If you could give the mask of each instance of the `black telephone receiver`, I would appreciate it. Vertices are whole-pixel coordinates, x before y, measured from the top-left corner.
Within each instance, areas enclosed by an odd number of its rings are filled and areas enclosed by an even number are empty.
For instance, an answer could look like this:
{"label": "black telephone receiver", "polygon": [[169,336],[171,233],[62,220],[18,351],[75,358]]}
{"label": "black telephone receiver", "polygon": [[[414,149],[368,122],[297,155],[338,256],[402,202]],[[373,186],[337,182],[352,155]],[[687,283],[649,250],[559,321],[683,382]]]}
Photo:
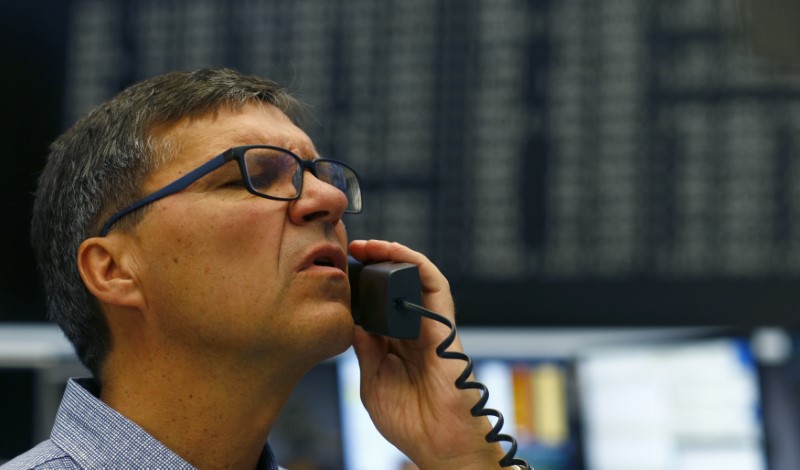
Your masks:
{"label": "black telephone receiver", "polygon": [[398,304],[402,299],[417,304],[421,304],[421,285],[417,266],[410,263],[384,262],[364,265],[351,256],[348,260],[351,294],[351,310],[354,322],[370,332],[399,339],[418,339],[420,331],[420,315],[404,310]]}
{"label": "black telephone receiver", "polygon": [[365,265],[349,256],[348,266],[351,291],[351,311],[355,323],[362,326],[366,331],[400,339],[418,339],[420,332],[420,323],[422,315],[436,321],[450,328],[450,334],[436,349],[437,356],[444,359],[457,359],[467,362],[465,369],[455,381],[456,388],[460,390],[481,390],[481,398],[470,411],[471,416],[494,416],[496,419],[491,431],[486,436],[486,442],[510,442],[510,448],[499,462],[501,466],[521,465],[525,469],[532,470],[525,460],[514,458],[517,447],[516,441],[512,436],[500,433],[504,421],[501,412],[484,406],[489,396],[487,386],[469,379],[473,366],[472,360],[462,352],[447,350],[456,337],[456,329],[454,324],[446,318],[421,306],[421,284],[417,265],[407,263],[385,262]]}

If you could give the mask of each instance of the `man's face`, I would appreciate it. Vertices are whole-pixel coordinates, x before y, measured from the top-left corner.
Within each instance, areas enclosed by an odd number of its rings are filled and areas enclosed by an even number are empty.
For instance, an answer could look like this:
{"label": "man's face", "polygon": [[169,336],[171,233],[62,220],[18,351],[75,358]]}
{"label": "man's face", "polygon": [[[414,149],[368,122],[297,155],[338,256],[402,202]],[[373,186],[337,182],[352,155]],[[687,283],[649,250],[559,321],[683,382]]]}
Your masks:
{"label": "man's face", "polygon": [[[256,361],[265,354],[284,358],[296,352],[313,361],[340,352],[351,343],[353,326],[349,310],[349,285],[345,270],[347,237],[341,218],[347,205],[345,194],[305,172],[301,198],[290,202],[265,199],[251,194],[242,186],[237,162],[229,162],[184,190],[154,203],[132,232],[139,278],[158,339],[189,353],[196,351],[216,355],[243,355]],[[178,149],[170,161],[146,180],[144,194],[160,188],[230,147],[252,144],[269,144],[283,147],[308,160],[317,156],[310,138],[274,106],[253,103],[236,112],[226,110],[198,119],[184,120],[162,132]]]}

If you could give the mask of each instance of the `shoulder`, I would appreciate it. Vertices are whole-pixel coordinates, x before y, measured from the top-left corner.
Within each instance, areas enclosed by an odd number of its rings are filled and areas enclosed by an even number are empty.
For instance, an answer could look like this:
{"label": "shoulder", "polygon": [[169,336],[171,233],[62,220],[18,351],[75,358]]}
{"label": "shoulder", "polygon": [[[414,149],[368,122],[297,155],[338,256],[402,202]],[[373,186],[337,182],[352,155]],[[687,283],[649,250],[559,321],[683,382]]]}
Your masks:
{"label": "shoulder", "polygon": [[60,470],[81,469],[72,458],[48,439],[27,452],[0,466],[0,470]]}

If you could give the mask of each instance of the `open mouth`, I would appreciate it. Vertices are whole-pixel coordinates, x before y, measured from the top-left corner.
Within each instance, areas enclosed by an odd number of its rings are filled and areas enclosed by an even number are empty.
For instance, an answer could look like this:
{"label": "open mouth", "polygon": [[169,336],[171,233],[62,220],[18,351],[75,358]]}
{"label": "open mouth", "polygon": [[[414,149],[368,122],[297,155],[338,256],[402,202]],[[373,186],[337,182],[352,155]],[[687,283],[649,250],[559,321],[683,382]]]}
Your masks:
{"label": "open mouth", "polygon": [[304,258],[298,265],[298,270],[302,271],[309,268],[320,268],[320,272],[326,272],[331,273],[329,270],[321,268],[334,268],[346,273],[347,268],[347,260],[344,250],[337,246],[329,243],[330,244],[319,244],[308,252]]}
{"label": "open mouth", "polygon": [[335,266],[333,262],[330,258],[324,257],[314,259],[313,264],[319,266],[333,267]]}

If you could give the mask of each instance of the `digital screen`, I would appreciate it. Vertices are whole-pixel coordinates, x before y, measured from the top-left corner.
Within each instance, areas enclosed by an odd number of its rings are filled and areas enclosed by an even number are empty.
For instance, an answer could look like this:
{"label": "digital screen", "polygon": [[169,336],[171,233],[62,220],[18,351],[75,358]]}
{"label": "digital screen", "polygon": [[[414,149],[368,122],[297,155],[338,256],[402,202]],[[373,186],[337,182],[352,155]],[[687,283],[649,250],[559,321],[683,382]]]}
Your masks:
{"label": "digital screen", "polygon": [[337,366],[334,361],[324,361],[310,370],[297,385],[282,409],[270,432],[268,441],[280,466],[292,470],[301,469],[324,470],[342,470],[342,453],[337,381],[338,377]]}
{"label": "digital screen", "polygon": [[402,470],[409,460],[377,431],[361,401],[360,394],[360,372],[355,354],[352,349],[337,358],[343,457],[345,470],[367,470],[375,467],[375,462],[381,462],[382,466],[388,470]]}
{"label": "digital screen", "polygon": [[[488,408],[494,408],[503,414],[505,422],[501,432],[514,436],[518,444],[516,457],[525,459],[538,470],[568,470],[580,468],[573,426],[572,407],[569,403],[568,390],[571,381],[566,363],[553,359],[495,359],[475,358],[475,377],[489,389]],[[373,470],[376,462],[382,462],[382,468],[393,470],[412,468],[406,457],[379,434],[360,401],[358,364],[354,354],[349,352],[338,358],[344,470]]]}
{"label": "digital screen", "polygon": [[748,344],[745,340],[717,339],[680,344],[620,347],[589,352],[577,361],[576,376],[587,470],[698,470],[715,469],[738,470],[763,470],[767,469],[758,373]]}
{"label": "digital screen", "polygon": [[[10,43],[31,47],[30,31],[50,49],[19,52],[37,66],[55,69],[34,73],[55,83],[41,84],[18,72],[7,77],[31,85],[25,98],[47,91],[38,107],[22,99],[13,114],[20,127],[9,134],[19,143],[9,150],[25,165],[7,179],[15,184],[13,239],[0,296],[8,318],[25,318],[34,303],[42,311],[31,254],[26,250],[29,197],[48,142],[85,112],[133,82],[167,71],[224,65],[274,79],[311,105],[312,118],[303,123],[321,155],[346,161],[358,171],[364,182],[365,213],[345,219],[351,238],[383,238],[407,244],[431,257],[452,282],[463,325],[636,325],[754,323],[784,324],[794,318],[794,295],[800,285],[800,189],[800,86],[767,68],[749,45],[741,26],[745,1],[693,0],[432,1],[225,0],[72,0],[50,3],[44,10],[57,12],[44,24],[38,3],[27,8],[27,23]],[[48,131],[33,143],[27,132],[45,125]],[[21,111],[33,109],[30,121],[20,121]]]}
{"label": "digital screen", "polygon": [[502,431],[515,437],[518,445],[516,456],[523,459],[539,470],[565,470],[579,468],[578,455],[572,418],[573,408],[569,398],[569,389],[572,379],[566,363],[550,359],[484,359],[476,361],[475,372],[477,379],[487,385],[490,391],[488,407],[501,410],[506,421]]}

